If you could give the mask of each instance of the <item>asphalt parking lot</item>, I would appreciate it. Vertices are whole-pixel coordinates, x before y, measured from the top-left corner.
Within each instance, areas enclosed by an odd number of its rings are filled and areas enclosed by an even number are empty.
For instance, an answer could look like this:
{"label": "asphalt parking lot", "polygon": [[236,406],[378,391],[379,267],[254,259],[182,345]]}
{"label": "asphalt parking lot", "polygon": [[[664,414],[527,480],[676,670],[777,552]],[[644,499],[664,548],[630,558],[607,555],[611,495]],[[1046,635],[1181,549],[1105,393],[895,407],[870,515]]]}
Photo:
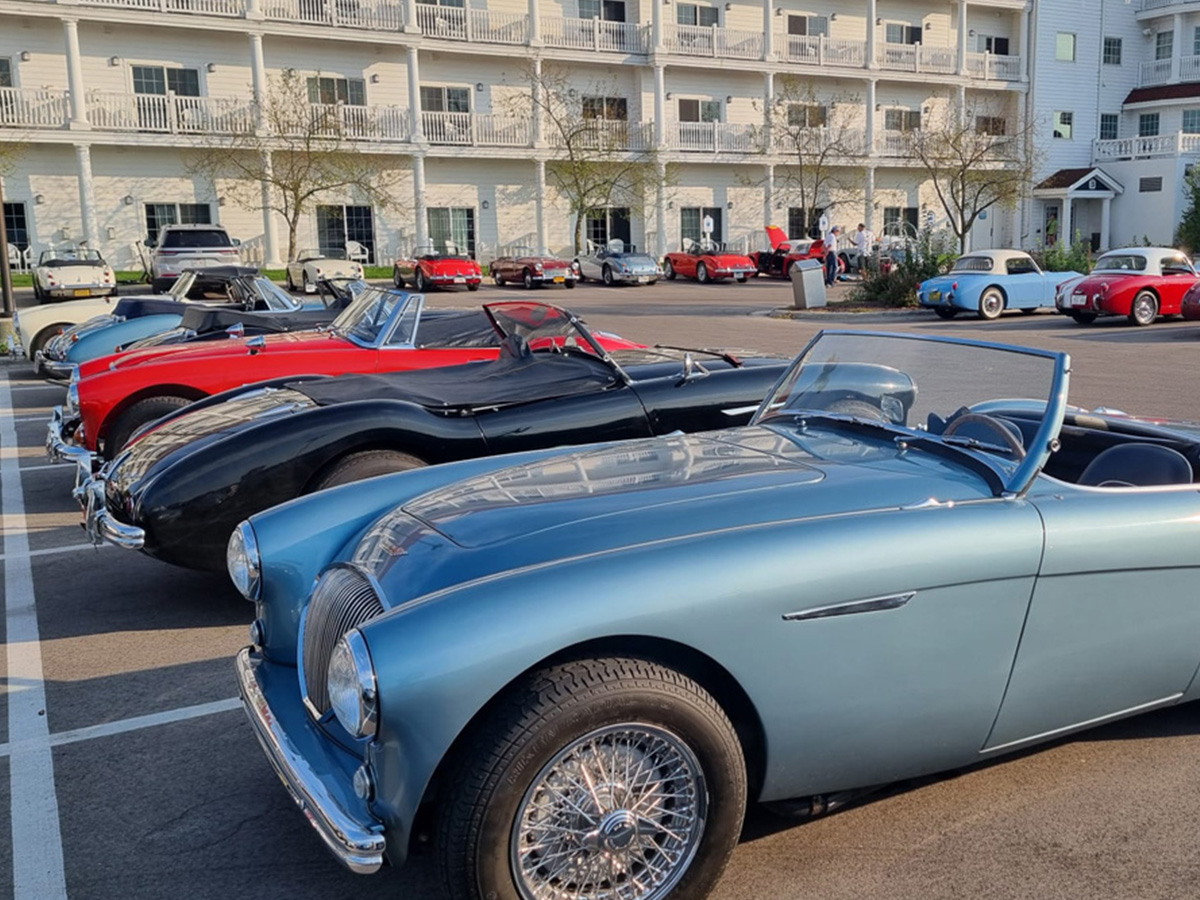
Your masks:
{"label": "asphalt parking lot", "polygon": [[[0,895],[25,900],[71,898],[310,898],[439,897],[431,858],[418,856],[403,869],[360,878],[340,869],[272,774],[236,701],[232,657],[245,642],[252,609],[224,578],[176,569],[135,553],[85,544],[69,465],[48,466],[42,450],[48,409],[63,400],[63,389],[37,380],[27,362],[0,362],[0,498],[3,528],[5,690],[0,695],[0,819],[12,841],[0,844]],[[1200,709],[1186,706],[1122,722],[988,766],[896,787],[827,818],[798,823],[755,809],[716,899],[817,898],[824,900],[947,900],[963,898],[1195,898],[1200,896],[1200,775]],[[978,338],[1068,351],[1073,356],[1072,402],[1200,421],[1200,324],[1166,321],[1141,329],[1114,320],[1083,328],[1055,315],[1007,316],[992,324],[964,318],[944,323],[929,313],[866,314],[812,313],[797,321],[764,315],[790,300],[786,284],[759,280],[743,285],[661,284],[652,288],[542,290],[533,296],[581,311],[592,326],[645,342],[796,353],[820,327],[854,327]],[[433,295],[433,306],[463,306],[526,293],[487,286],[480,292]]]}

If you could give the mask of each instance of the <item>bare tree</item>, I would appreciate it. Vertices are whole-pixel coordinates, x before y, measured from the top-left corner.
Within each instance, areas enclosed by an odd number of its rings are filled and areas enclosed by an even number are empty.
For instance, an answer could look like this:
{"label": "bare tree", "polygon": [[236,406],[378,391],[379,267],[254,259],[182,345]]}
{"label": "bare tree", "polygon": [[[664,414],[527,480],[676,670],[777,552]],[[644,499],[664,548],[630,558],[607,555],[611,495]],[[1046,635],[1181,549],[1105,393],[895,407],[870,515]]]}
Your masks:
{"label": "bare tree", "polygon": [[[579,91],[565,72],[538,66],[531,61],[524,66],[524,77],[531,88],[533,113],[541,116],[543,136],[552,155],[545,170],[552,185],[567,202],[574,221],[574,245],[577,253],[584,249],[586,217],[591,211],[613,206],[644,207],[646,196],[656,189],[661,177],[652,131],[647,125],[629,121],[624,97],[612,86],[597,84]],[[528,114],[530,95],[513,95],[507,102],[517,115]],[[673,167],[666,166],[666,181],[674,179]]]}
{"label": "bare tree", "polygon": [[818,209],[833,206],[837,195],[863,190],[864,174],[863,160],[866,152],[861,98],[848,94],[839,94],[826,100],[820,99],[811,81],[793,76],[779,78],[768,110],[769,126],[765,151],[790,157],[789,164],[776,170],[775,187],[776,195],[802,210],[802,226],[806,235],[816,223],[809,220]]}
{"label": "bare tree", "polygon": [[404,174],[391,156],[359,152],[358,139],[386,137],[403,126],[390,115],[372,116],[372,108],[341,103],[322,103],[312,94],[314,82],[290,69],[270,78],[258,115],[258,126],[235,129],[232,135],[212,138],[206,147],[189,155],[188,170],[211,181],[225,180],[224,191],[247,209],[269,209],[283,217],[288,227],[288,260],[294,260],[298,251],[297,234],[301,221],[323,195],[333,192],[352,192],[378,210],[396,207],[396,190]]}
{"label": "bare tree", "polygon": [[983,101],[962,104],[952,101],[926,118],[920,129],[911,133],[910,154],[923,169],[944,211],[962,253],[968,249],[970,231],[982,213],[994,207],[1011,209],[1016,206],[1030,182],[1035,165],[1032,122],[1018,123],[1004,113],[1003,107]]}

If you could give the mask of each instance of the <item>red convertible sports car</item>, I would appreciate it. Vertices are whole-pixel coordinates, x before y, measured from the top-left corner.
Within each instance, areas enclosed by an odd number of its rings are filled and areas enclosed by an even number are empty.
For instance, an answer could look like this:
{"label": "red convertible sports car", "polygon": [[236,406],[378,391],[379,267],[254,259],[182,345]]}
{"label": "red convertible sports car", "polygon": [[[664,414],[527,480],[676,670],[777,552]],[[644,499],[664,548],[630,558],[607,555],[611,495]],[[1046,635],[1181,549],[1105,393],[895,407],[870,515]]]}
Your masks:
{"label": "red convertible sports car", "polygon": [[760,274],[777,277],[788,277],[792,264],[801,259],[815,259],[823,263],[825,256],[824,244],[821,240],[801,239],[789,239],[783,229],[777,226],[767,226],[766,230],[772,250],[756,251],[748,254]]}
{"label": "red convertible sports car", "polygon": [[520,283],[527,289],[548,284],[562,284],[566,289],[574,288],[579,276],[578,272],[570,261],[550,256],[535,255],[530,248],[522,247],[515,249],[511,255],[496,258],[490,264],[490,272],[496,285],[502,286],[508,283]]}
{"label": "red convertible sports car", "polygon": [[742,254],[726,252],[723,245],[710,242],[698,242],[690,239],[685,242],[685,251],[667,253],[664,262],[664,276],[671,281],[678,276],[694,278],[703,284],[732,277],[738,283],[757,275],[758,270],[750,257]]}
{"label": "red convertible sports car", "polygon": [[475,260],[464,254],[460,254],[454,244],[446,243],[446,252],[437,252],[432,244],[418,246],[414,259],[398,259],[393,264],[393,283],[398,289],[410,284],[418,292],[452,286],[464,286],[471,291],[477,291],[482,281],[481,267]]}
{"label": "red convertible sports car", "polygon": [[1082,279],[1069,291],[1062,291],[1057,298],[1058,312],[1071,316],[1077,323],[1088,324],[1100,316],[1125,316],[1132,324],[1143,326],[1153,323],[1159,315],[1181,315],[1183,295],[1200,277],[1190,260],[1180,251],[1170,248],[1136,247],[1109,251],[1099,258],[1090,275]]}
{"label": "red convertible sports car", "polygon": [[[66,406],[52,416],[46,445],[52,458],[84,457],[88,451],[100,451],[110,459],[141,426],[199,399],[246,384],[310,374],[376,373],[449,366],[498,357],[500,336],[483,310],[424,310],[421,296],[367,287],[326,329],[195,344],[170,345],[103,357],[83,364],[69,387]],[[599,339],[609,350],[643,347],[603,333]],[[524,311],[528,306],[571,319],[571,314],[543,304],[518,303]],[[513,304],[490,304],[500,311]]]}

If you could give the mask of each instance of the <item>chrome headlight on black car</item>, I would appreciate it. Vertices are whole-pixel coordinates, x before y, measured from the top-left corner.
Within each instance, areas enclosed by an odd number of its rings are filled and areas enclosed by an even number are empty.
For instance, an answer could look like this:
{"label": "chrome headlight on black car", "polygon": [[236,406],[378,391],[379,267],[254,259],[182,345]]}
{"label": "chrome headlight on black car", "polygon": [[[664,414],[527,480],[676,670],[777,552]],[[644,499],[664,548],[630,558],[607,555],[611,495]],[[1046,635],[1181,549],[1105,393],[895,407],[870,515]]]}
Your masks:
{"label": "chrome headlight on black car", "polygon": [[261,560],[253,528],[247,520],[239,524],[230,537],[227,547],[227,567],[229,575],[235,586],[248,600],[258,601],[261,591]]}
{"label": "chrome headlight on black car", "polygon": [[357,629],[352,629],[342,636],[335,646],[330,658],[327,684],[331,709],[339,722],[348,733],[357,737],[374,736],[378,716],[375,672],[363,637]]}

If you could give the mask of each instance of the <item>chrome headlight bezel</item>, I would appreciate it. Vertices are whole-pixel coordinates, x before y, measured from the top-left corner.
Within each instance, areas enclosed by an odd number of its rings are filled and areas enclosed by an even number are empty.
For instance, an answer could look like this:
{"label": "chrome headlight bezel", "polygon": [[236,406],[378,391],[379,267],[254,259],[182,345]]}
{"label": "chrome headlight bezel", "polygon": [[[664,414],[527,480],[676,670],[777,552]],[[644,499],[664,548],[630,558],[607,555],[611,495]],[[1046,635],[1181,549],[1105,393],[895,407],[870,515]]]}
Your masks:
{"label": "chrome headlight bezel", "polygon": [[248,520],[240,523],[231,535],[227,545],[226,563],[228,573],[234,585],[246,599],[255,602],[260,599],[261,589],[261,557],[253,528]]}
{"label": "chrome headlight bezel", "polygon": [[350,629],[336,644],[329,660],[327,687],[331,709],[336,719],[348,733],[358,738],[366,738],[375,736],[378,719],[378,702],[376,676],[366,643],[358,629]]}
{"label": "chrome headlight bezel", "polygon": [[76,417],[79,413],[79,395],[78,382],[71,382],[68,388],[66,398],[66,404],[64,409],[65,417],[69,419]]}

